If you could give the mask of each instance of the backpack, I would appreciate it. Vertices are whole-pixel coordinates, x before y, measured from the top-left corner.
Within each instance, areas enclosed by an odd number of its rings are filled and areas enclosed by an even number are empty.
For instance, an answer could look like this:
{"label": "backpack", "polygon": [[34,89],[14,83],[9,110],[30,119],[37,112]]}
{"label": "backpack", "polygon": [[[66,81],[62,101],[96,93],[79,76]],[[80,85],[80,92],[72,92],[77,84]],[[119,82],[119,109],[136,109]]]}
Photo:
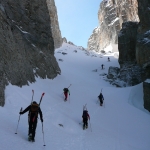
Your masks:
{"label": "backpack", "polygon": [[39,105],[36,103],[32,103],[30,110],[31,113],[37,113],[39,109]]}
{"label": "backpack", "polygon": [[84,109],[82,117],[85,118],[87,118],[88,114],[86,109],[85,111]]}
{"label": "backpack", "polygon": [[65,88],[63,89],[65,93],[68,92],[68,88]]}
{"label": "backpack", "polygon": [[97,97],[99,97],[99,99],[103,99],[103,95],[101,94]]}

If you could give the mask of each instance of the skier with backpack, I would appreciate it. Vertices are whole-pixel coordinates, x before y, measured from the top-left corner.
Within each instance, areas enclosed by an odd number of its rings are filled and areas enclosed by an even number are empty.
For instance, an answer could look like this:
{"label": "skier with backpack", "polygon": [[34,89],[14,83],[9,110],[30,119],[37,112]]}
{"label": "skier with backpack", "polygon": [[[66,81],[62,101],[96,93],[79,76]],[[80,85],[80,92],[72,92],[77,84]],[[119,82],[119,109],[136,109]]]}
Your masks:
{"label": "skier with backpack", "polygon": [[102,69],[104,69],[104,64],[101,65]]}
{"label": "skier with backpack", "polygon": [[42,112],[39,106],[36,101],[33,101],[25,110],[20,112],[19,114],[21,115],[27,112],[28,111],[29,111],[28,116],[28,122],[29,126],[28,135],[29,136],[28,139],[30,141],[35,142],[35,134],[38,118],[38,112],[40,115],[41,122],[43,122],[43,117]]}
{"label": "skier with backpack", "polygon": [[100,101],[100,106],[104,105],[103,104],[104,98],[101,92],[100,95],[98,97]]}
{"label": "skier with backpack", "polygon": [[88,118],[90,121],[90,115],[89,115],[87,110],[83,110],[82,119],[83,117],[83,130],[86,128],[88,128]]}
{"label": "skier with backpack", "polygon": [[64,100],[67,101],[68,95],[69,94],[70,96],[70,92],[68,88],[65,88],[63,89],[65,98]]}

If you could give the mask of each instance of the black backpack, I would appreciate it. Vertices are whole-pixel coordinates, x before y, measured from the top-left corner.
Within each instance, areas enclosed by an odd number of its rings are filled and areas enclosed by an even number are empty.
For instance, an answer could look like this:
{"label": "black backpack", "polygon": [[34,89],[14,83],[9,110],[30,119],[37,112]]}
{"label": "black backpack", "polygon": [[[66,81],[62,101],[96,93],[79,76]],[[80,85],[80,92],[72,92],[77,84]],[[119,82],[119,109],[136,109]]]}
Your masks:
{"label": "black backpack", "polygon": [[97,97],[99,97],[99,99],[103,99],[103,95],[101,94]]}
{"label": "black backpack", "polygon": [[87,118],[88,115],[86,114],[88,114],[86,109],[85,111],[84,109],[82,117],[85,118]]}
{"label": "black backpack", "polygon": [[39,105],[35,103],[32,103],[30,110],[30,112],[36,114],[34,113],[38,113],[39,109]]}
{"label": "black backpack", "polygon": [[68,92],[68,88],[64,88],[64,90],[63,88],[64,92]]}

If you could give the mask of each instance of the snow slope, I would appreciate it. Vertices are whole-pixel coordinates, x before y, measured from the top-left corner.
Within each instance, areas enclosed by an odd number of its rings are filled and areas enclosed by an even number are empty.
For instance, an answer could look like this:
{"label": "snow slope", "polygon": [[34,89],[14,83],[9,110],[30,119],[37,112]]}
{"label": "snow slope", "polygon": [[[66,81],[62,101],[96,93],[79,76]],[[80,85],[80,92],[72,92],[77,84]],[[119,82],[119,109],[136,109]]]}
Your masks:
{"label": "snow slope", "polygon": [[[9,84],[5,90],[6,102],[5,107],[0,107],[0,116],[1,120],[0,127],[0,150],[57,150],[133,150],[150,150],[150,113],[143,108],[142,91],[142,84],[133,87],[123,88],[116,88],[104,80],[106,77],[101,75],[106,72],[107,74],[109,66],[119,66],[118,61],[114,56],[114,53],[108,53],[107,55],[103,55],[92,52],[83,51],[74,46],[64,43],[63,46],[55,51],[55,55],[62,71],[62,73],[53,80],[37,78],[37,82],[21,88]],[[30,104],[32,95],[32,89],[35,91],[34,100],[38,102],[42,93],[45,92],[41,105],[41,109],[43,113],[44,123],[43,121],[44,137],[42,133],[42,125],[39,118],[36,131],[35,143],[27,141],[28,127],[27,114],[21,115],[17,131],[17,126],[19,117],[19,113],[21,106],[24,109]],[[91,119],[89,123],[89,128],[83,131],[81,123],[82,121],[81,115],[82,117],[83,105],[87,104],[87,108],[89,112]],[[69,89],[71,94],[67,102],[64,103],[63,88],[68,86],[72,84]],[[101,88],[105,99],[104,102],[104,106],[101,107],[97,101],[97,97],[101,90]],[[101,71],[101,64],[105,64],[105,69]],[[108,56],[110,57],[110,62],[106,61]],[[62,52],[67,53],[63,56]],[[64,125],[62,127],[58,124]],[[15,134],[16,130],[18,134]],[[42,145],[46,144],[46,146]]]}

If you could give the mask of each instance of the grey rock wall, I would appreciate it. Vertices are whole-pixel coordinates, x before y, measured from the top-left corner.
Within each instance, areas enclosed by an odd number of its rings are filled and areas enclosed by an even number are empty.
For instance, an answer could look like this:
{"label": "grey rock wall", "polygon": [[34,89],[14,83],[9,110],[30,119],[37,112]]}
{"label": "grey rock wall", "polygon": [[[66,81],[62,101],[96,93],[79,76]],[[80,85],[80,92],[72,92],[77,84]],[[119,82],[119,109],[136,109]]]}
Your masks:
{"label": "grey rock wall", "polygon": [[55,5],[55,1],[53,0],[46,0],[49,12],[51,23],[52,34],[53,36],[55,48],[57,48],[61,47],[63,41],[62,39],[61,32],[59,26],[58,16],[57,13],[57,9]]}
{"label": "grey rock wall", "polygon": [[150,110],[150,79],[147,79],[147,80],[143,82],[143,87],[144,99],[143,97],[144,101],[144,108],[148,110],[149,112]]}
{"label": "grey rock wall", "polygon": [[[150,1],[148,0],[138,0],[138,13],[140,21],[139,23],[131,22],[127,22],[123,25],[122,29],[119,34],[118,39],[119,59],[121,70],[125,65],[127,69],[124,74],[125,78],[129,75],[128,71],[131,65],[133,66],[137,66],[137,71],[133,70],[133,74],[132,74],[130,79],[128,79],[128,82],[133,83],[135,84],[131,84],[129,85],[134,85],[140,83],[144,81],[148,78],[150,78]],[[145,82],[143,83],[144,93],[144,107],[149,110],[150,110],[150,99],[149,84]]]}
{"label": "grey rock wall", "polygon": [[99,27],[98,27],[95,29],[94,30],[88,41],[88,46],[87,46],[89,50],[93,50],[100,51],[105,48],[110,44],[118,44],[118,34],[120,30],[122,27],[122,23],[128,21],[139,21],[138,14],[138,12],[137,5],[138,7],[137,0],[103,0],[100,5],[99,12],[98,10]]}
{"label": "grey rock wall", "polygon": [[1,19],[0,26],[0,104],[2,107],[5,103],[5,97],[4,92],[5,86],[9,83],[19,86],[28,85],[28,81],[29,83],[35,82],[35,77],[37,76],[42,78],[46,78],[52,79],[56,77],[61,71],[56,60],[54,56],[54,43],[52,34],[51,29],[51,23],[48,9],[46,1],[40,0],[34,0],[30,1],[26,0],[0,0],[0,21]]}
{"label": "grey rock wall", "polygon": [[135,64],[136,62],[136,39],[138,26],[138,22],[133,22],[129,21],[131,22],[126,22],[122,24],[122,28],[119,33],[118,38],[118,42],[119,58],[119,62],[120,66],[121,66],[126,63],[131,63]]}

